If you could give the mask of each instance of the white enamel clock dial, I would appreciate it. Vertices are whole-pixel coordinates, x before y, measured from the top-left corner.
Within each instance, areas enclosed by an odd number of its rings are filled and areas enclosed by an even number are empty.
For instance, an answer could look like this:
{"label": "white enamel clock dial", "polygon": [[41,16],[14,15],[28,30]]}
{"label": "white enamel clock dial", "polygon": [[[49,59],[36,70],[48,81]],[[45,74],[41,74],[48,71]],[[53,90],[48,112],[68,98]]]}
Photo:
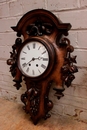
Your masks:
{"label": "white enamel clock dial", "polygon": [[37,41],[31,41],[29,42],[23,46],[19,55],[19,59],[18,64],[19,68],[25,76],[32,77],[37,77],[43,74],[46,70],[48,66],[49,62],[49,55],[48,51],[45,46],[41,43]]}

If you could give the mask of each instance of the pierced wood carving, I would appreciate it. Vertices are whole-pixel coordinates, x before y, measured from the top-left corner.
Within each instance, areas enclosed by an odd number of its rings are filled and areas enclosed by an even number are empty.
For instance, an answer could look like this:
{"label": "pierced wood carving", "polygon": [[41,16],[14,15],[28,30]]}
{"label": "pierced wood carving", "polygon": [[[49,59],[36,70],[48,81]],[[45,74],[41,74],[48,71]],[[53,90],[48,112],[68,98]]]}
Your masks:
{"label": "pierced wood carving", "polygon": [[30,24],[31,25],[27,26],[27,30],[26,31],[28,35],[33,36],[37,36],[48,35],[52,33],[53,29],[52,24],[48,23],[43,23],[43,20],[42,22],[39,18],[34,22],[36,23]]}
{"label": "pierced wood carving", "polygon": [[[12,47],[12,52],[10,52],[10,59],[7,60],[7,64],[10,65],[10,70],[11,74],[14,78],[13,82],[15,82],[14,86],[18,89],[23,86],[21,86],[22,78],[25,82],[26,86],[26,91],[25,93],[21,95],[21,100],[24,104],[24,109],[26,113],[29,113],[34,124],[37,124],[41,117],[42,118],[46,119],[51,116],[48,112],[52,109],[53,105],[52,101],[49,98],[49,92],[53,82],[57,83],[56,84],[56,87],[52,88],[56,91],[55,94],[59,100],[63,95],[64,97],[63,91],[65,90],[64,86],[65,84],[68,88],[70,86],[72,82],[75,78],[74,73],[78,72],[77,66],[75,65],[76,63],[76,56],[72,56],[71,54],[74,50],[73,46],[71,45],[69,40],[64,36],[67,36],[71,26],[69,23],[61,23],[60,21],[55,15],[48,11],[43,9],[37,9],[31,11],[27,13],[20,19],[16,27],[11,27],[13,30],[17,32],[18,37],[15,41],[15,43]],[[38,75],[41,75],[39,76],[34,76],[36,72],[36,70],[32,70],[32,72],[32,76],[25,76],[27,75],[20,68],[19,60],[20,58],[21,52],[26,53],[26,51],[24,52],[21,50],[27,47],[27,49],[30,50],[29,46],[31,43],[31,49],[32,50],[36,49],[35,53],[38,49],[38,53],[39,53],[41,45],[37,50],[35,47],[35,43],[38,47],[39,42],[46,50],[37,57],[36,58],[37,54],[34,55],[31,51],[31,56],[32,61],[31,64],[26,63],[25,60],[29,58],[27,57],[22,57],[23,65],[25,64],[24,68],[22,69],[26,68],[27,74],[31,69],[30,68],[32,64],[35,64],[35,66],[39,73],[43,73]],[[48,58],[40,56],[45,53],[49,54],[48,55]],[[41,72],[40,67],[45,70],[44,73]],[[47,69],[45,65],[44,65],[47,61],[48,64]],[[21,36],[25,37],[24,38],[24,41],[22,41]],[[42,64],[39,66],[42,61],[46,61]],[[30,55],[30,52],[28,51],[27,50],[27,54],[29,52]]]}

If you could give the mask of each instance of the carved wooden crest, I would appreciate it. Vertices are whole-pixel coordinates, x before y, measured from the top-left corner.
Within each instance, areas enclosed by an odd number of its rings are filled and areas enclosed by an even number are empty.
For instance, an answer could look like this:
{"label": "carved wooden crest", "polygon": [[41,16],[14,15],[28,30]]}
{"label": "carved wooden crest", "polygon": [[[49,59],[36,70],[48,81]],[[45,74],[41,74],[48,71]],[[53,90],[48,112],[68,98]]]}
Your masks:
{"label": "carved wooden crest", "polygon": [[[56,83],[56,87],[53,88],[56,92],[55,94],[59,100],[63,95],[64,97],[63,92],[65,90],[64,86],[65,84],[68,88],[71,84],[71,83],[74,79],[75,78],[74,73],[78,72],[78,70],[75,64],[76,62],[76,56],[72,56],[71,54],[74,50],[73,46],[71,44],[70,46],[70,41],[64,36],[67,36],[69,31],[71,27],[70,23],[62,23],[55,15],[48,11],[43,9],[37,9],[31,11],[27,13],[20,19],[16,27],[11,27],[13,30],[17,32],[17,40],[16,38],[15,43],[12,47],[12,52],[10,52],[10,59],[7,60],[7,64],[10,65],[10,71],[14,79],[13,81],[15,82],[14,86],[18,89],[20,89],[21,85],[22,79],[25,80],[26,87],[26,91],[25,93],[21,95],[21,99],[24,104],[24,108],[25,112],[30,114],[34,124],[38,124],[37,123],[41,117],[42,118],[47,119],[51,115],[47,113],[52,109],[53,105],[52,101],[49,98],[49,91],[52,84],[54,82]],[[45,68],[44,73],[43,73],[38,76],[25,76],[27,75],[20,69],[19,60],[20,56],[23,51],[24,47],[27,48],[25,47],[31,43],[31,47],[33,42],[38,46],[39,42],[46,50],[44,53],[46,52],[49,56],[49,58],[38,56],[37,58],[34,56],[38,54],[36,54],[37,48],[36,50],[34,54],[34,55],[28,51],[29,47],[28,48],[27,53],[29,52],[32,62],[30,65],[29,63],[27,69],[26,67],[27,65],[25,61],[28,57],[29,56],[20,58],[25,62],[21,65],[25,67],[27,72],[31,71],[30,66],[35,63],[35,67],[38,69],[38,73],[41,73],[39,69],[39,63],[44,70]],[[34,75],[35,72],[36,74],[36,70],[32,70],[32,75]],[[48,62],[47,67],[44,65],[47,61]],[[25,41],[22,41],[21,36],[23,36],[24,40]],[[36,63],[35,58],[38,59]],[[33,48],[34,50],[35,46],[34,44]],[[40,52],[39,47],[38,48],[39,51],[37,53]],[[42,65],[42,61],[46,61],[43,63]]]}

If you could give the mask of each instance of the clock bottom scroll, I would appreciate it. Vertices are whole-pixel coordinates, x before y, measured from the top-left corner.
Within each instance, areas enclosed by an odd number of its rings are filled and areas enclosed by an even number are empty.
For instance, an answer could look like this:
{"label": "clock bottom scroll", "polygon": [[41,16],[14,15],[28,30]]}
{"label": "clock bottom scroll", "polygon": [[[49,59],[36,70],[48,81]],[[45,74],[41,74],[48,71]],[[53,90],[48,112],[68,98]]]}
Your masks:
{"label": "clock bottom scroll", "polygon": [[[25,93],[21,95],[21,98],[22,102],[26,105],[22,108],[24,108],[25,112],[30,114],[31,116],[32,121],[33,119],[34,124],[38,124],[36,123],[38,122],[40,118],[42,118],[46,119],[50,117],[51,115],[47,113],[52,109],[53,105],[53,104],[51,100],[49,100],[48,95],[48,90],[46,89],[47,91],[43,93],[42,91],[41,93],[42,88],[40,89],[39,89],[35,87],[32,87],[28,89]],[[49,87],[48,88],[49,90]]]}

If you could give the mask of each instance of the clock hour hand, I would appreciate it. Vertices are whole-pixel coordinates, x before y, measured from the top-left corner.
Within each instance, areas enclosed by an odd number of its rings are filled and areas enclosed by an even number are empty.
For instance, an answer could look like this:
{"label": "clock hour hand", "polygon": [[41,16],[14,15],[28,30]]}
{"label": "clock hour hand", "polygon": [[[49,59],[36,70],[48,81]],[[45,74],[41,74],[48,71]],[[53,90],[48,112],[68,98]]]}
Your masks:
{"label": "clock hour hand", "polygon": [[39,60],[43,59],[43,61],[48,61],[50,59],[42,57],[38,57],[38,61]]}
{"label": "clock hour hand", "polygon": [[38,58],[34,58],[34,60],[39,60],[43,59],[45,61],[49,60],[48,59],[48,58],[41,57],[39,56]]}
{"label": "clock hour hand", "polygon": [[34,60],[40,60],[44,58],[39,56],[38,58],[34,58]]}

